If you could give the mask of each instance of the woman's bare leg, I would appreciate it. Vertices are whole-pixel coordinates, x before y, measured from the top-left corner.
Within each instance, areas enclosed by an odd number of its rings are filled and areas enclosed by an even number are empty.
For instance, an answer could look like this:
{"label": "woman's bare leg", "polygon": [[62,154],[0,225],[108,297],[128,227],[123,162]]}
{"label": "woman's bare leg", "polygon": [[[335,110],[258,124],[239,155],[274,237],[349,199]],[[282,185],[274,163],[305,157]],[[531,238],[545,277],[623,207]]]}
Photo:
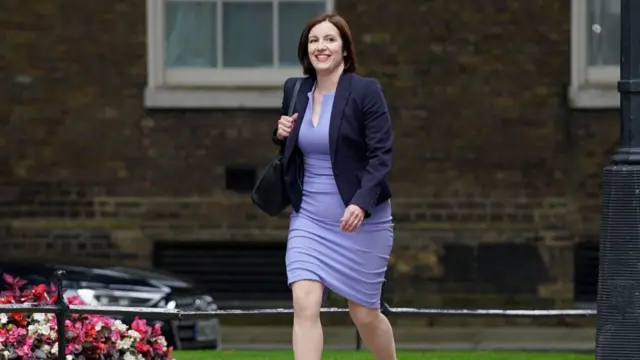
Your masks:
{"label": "woman's bare leg", "polygon": [[349,301],[349,309],[350,315],[360,334],[364,343],[371,351],[377,360],[396,360],[396,355],[395,342],[392,328],[387,318],[377,309],[368,308],[356,303]]}
{"label": "woman's bare leg", "polygon": [[323,345],[323,333],[320,318],[320,312],[324,286],[320,283],[315,281],[305,280],[301,280],[292,284],[294,314],[292,342],[293,346],[295,360],[321,360]]}

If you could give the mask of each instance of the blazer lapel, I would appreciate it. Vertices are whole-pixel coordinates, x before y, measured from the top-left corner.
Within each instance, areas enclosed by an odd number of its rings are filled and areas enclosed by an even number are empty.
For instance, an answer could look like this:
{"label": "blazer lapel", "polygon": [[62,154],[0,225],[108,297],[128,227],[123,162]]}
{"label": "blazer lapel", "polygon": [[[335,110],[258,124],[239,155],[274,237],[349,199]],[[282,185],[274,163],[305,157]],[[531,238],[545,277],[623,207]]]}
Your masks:
{"label": "blazer lapel", "polygon": [[345,107],[349,99],[351,91],[351,73],[343,73],[340,78],[337,87],[332,108],[329,129],[330,152],[332,160],[334,160],[336,156],[337,142],[340,126],[342,121]]}
{"label": "blazer lapel", "polygon": [[298,92],[295,105],[294,106],[294,114],[298,113],[298,116],[294,123],[294,126],[286,142],[285,149],[285,158],[289,158],[292,153],[295,146],[297,144],[298,136],[303,120],[309,100],[308,95],[313,86],[314,80],[310,77],[306,77],[303,81]]}

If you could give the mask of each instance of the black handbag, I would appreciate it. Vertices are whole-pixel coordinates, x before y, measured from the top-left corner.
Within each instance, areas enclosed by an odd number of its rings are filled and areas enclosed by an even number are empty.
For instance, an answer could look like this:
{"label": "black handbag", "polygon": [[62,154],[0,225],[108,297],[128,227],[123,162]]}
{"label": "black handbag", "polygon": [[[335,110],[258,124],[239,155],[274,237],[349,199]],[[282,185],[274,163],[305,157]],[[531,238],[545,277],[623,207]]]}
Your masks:
{"label": "black handbag", "polygon": [[[255,185],[252,192],[251,197],[253,203],[264,212],[273,217],[279,215],[286,207],[290,205],[290,200],[285,187],[284,178],[284,146],[281,146],[275,159],[271,162]],[[288,116],[293,115],[295,103],[302,79],[300,77],[296,82],[292,96],[290,100]]]}

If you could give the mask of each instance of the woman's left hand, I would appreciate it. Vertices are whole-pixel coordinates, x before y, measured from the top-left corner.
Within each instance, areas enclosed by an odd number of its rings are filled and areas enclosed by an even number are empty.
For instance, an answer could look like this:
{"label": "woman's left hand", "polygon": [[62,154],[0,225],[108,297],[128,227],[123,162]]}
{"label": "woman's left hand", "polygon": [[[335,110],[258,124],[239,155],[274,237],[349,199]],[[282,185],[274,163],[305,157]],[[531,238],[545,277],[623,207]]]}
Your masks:
{"label": "woman's left hand", "polygon": [[361,208],[356,205],[349,205],[345,210],[344,216],[341,218],[341,222],[340,227],[342,231],[347,232],[353,232],[358,229],[362,222],[364,218],[364,212]]}

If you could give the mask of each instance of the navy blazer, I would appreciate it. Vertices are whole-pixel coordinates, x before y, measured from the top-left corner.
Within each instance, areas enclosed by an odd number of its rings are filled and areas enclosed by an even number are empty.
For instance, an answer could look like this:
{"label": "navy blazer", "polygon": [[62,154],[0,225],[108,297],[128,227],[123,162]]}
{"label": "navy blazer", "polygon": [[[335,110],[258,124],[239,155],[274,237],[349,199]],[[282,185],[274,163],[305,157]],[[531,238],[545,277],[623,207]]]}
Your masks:
{"label": "navy blazer", "polygon": [[[331,162],[338,190],[345,205],[355,204],[365,211],[365,217],[369,217],[376,206],[390,198],[391,194],[386,178],[391,168],[392,157],[393,135],[389,113],[379,82],[375,79],[362,77],[353,73],[343,72],[338,83],[331,113],[329,130]],[[312,89],[316,79],[307,77],[302,80],[293,112],[299,115],[288,138],[281,141],[275,135],[277,127],[272,136],[273,142],[282,148],[284,156],[284,179],[293,209],[298,213],[302,200],[302,189],[304,182],[304,166],[303,155],[297,144],[300,129],[309,100],[308,94]],[[281,115],[287,115],[290,101],[297,78],[290,78],[285,81]]]}

